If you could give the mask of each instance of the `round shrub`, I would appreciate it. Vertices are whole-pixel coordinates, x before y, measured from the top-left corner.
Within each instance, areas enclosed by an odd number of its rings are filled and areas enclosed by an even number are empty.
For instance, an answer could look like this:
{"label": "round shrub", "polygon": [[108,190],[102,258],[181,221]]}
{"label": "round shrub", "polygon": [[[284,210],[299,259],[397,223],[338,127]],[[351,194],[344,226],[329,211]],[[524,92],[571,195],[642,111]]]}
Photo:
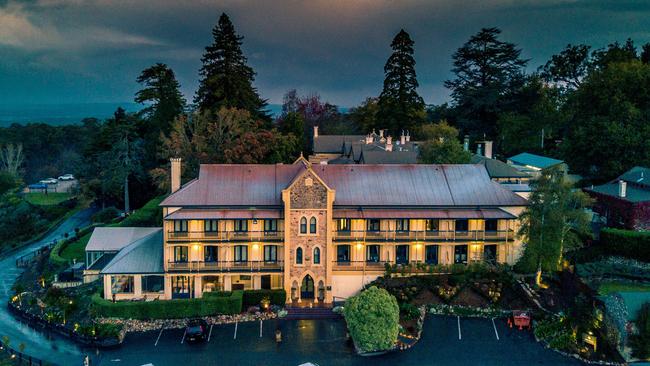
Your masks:
{"label": "round shrub", "polygon": [[359,350],[363,352],[383,351],[393,348],[397,339],[399,328],[399,307],[396,299],[385,290],[372,286],[358,295],[350,298],[346,302],[344,309],[344,314],[350,334]]}

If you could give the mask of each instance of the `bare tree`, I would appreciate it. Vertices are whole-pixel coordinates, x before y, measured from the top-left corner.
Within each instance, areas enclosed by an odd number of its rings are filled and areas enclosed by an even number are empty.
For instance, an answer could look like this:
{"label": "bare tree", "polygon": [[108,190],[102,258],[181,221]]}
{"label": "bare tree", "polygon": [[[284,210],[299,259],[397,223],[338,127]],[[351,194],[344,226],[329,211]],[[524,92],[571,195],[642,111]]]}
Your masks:
{"label": "bare tree", "polygon": [[0,169],[8,172],[14,175],[17,175],[19,169],[22,164],[24,159],[23,152],[23,144],[17,144],[15,145],[10,143],[0,148]]}

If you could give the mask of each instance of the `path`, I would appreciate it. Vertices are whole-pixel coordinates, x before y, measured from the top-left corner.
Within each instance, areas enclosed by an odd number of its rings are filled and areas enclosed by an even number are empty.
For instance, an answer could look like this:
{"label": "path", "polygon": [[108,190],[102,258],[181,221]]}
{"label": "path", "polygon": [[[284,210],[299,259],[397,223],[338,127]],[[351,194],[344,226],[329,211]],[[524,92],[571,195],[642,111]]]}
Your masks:
{"label": "path", "polygon": [[83,356],[81,351],[77,345],[59,337],[49,337],[44,333],[35,330],[18,321],[15,317],[8,312],[6,304],[13,293],[11,289],[21,270],[15,266],[16,259],[37,249],[55,240],[62,238],[65,233],[73,234],[75,228],[81,228],[90,224],[94,209],[90,208],[81,211],[70,217],[42,239],[25,247],[14,253],[0,259],[0,336],[8,336],[12,347],[17,349],[20,343],[25,343],[25,353],[52,363],[67,365],[81,364]]}

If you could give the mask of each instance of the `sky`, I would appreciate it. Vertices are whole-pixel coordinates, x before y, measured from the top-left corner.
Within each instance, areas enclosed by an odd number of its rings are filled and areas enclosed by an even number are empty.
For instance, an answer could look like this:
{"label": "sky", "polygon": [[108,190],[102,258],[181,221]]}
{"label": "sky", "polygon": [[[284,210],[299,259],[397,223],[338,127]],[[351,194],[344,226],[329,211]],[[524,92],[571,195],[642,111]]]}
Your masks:
{"label": "sky", "polygon": [[191,101],[198,84],[200,61],[205,46],[211,43],[211,31],[223,11],[230,16],[238,33],[243,37],[243,51],[257,74],[255,84],[261,95],[272,103],[281,103],[284,92],[295,88],[301,94],[319,93],[323,99],[344,107],[356,106],[368,96],[377,96],[381,91],[384,64],[391,51],[390,43],[394,35],[402,28],[409,32],[415,43],[416,70],[420,84],[419,92],[427,103],[438,104],[449,100],[449,93],[442,83],[450,78],[453,52],[483,27],[498,27],[503,31],[501,39],[517,44],[522,50],[522,56],[530,60],[528,69],[532,71],[568,44],[586,43],[596,48],[631,37],[638,46],[650,41],[650,1],[608,0],[307,0],[41,0],[0,0],[0,104],[110,103],[131,101],[139,85],[134,81],[141,70],[157,62],[169,64],[176,73],[187,99]]}

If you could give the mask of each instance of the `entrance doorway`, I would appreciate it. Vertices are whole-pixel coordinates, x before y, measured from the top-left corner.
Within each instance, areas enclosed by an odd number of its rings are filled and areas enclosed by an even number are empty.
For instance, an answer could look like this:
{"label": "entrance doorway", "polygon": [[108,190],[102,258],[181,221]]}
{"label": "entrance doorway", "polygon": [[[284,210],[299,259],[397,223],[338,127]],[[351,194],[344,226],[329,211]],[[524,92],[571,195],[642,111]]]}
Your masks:
{"label": "entrance doorway", "polygon": [[312,277],[310,275],[306,275],[303,279],[301,287],[301,299],[314,299],[314,281]]}
{"label": "entrance doorway", "polygon": [[262,275],[261,278],[261,289],[271,290],[271,275]]}

